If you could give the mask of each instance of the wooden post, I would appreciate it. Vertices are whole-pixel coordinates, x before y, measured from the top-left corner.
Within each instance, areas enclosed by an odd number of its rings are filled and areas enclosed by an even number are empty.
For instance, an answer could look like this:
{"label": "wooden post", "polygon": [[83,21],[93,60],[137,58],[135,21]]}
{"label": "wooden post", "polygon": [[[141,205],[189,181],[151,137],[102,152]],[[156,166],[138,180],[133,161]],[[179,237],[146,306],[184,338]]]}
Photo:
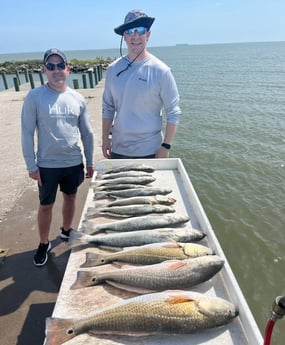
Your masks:
{"label": "wooden post", "polygon": [[8,85],[5,73],[4,72],[0,73],[2,74],[3,83],[6,90],[8,89]]}
{"label": "wooden post", "polygon": [[18,78],[16,77],[13,78],[13,79],[15,90],[16,91],[20,91]]}
{"label": "wooden post", "polygon": [[94,76],[95,80],[95,85],[99,84],[98,83],[98,76],[97,71],[97,67],[96,65],[93,69]]}
{"label": "wooden post", "polygon": [[88,71],[89,80],[90,86],[90,88],[94,88],[93,77],[92,71]]}
{"label": "wooden post", "polygon": [[82,74],[82,78],[83,86],[84,89],[87,89],[87,81],[86,74]]}
{"label": "wooden post", "polygon": [[44,80],[42,71],[37,72],[39,73],[39,77],[40,79],[41,85],[44,85]]}
{"label": "wooden post", "polygon": [[73,79],[73,83],[74,89],[79,89],[79,84],[78,79]]}
{"label": "wooden post", "polygon": [[103,70],[103,69],[102,65],[100,65],[98,66],[99,70],[99,77],[100,75],[99,79],[100,81],[103,77],[103,72],[102,74]]}
{"label": "wooden post", "polygon": [[32,89],[36,87],[35,86],[33,78],[33,75],[30,71],[29,76],[30,84]]}
{"label": "wooden post", "polygon": [[21,85],[20,74],[19,76],[19,72],[16,68],[15,74],[16,72],[16,76],[18,80],[19,85]]}
{"label": "wooden post", "polygon": [[30,82],[29,81],[28,73],[28,69],[26,68],[24,69],[25,79],[26,83]]}

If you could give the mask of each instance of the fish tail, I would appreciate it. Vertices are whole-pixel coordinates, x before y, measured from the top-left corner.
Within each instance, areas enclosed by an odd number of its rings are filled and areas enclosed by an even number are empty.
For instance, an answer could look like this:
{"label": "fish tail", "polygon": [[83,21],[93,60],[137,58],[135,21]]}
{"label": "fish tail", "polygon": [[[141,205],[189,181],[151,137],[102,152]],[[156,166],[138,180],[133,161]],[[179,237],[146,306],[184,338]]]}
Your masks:
{"label": "fish tail", "polygon": [[85,234],[90,234],[88,235],[94,234],[100,231],[97,228],[96,224],[91,221],[87,221],[89,220],[87,219],[88,220],[82,223],[81,231]]}
{"label": "fish tail", "polygon": [[104,191],[94,191],[94,195],[93,198],[94,200],[101,199],[102,199],[108,196],[108,195],[109,194]]}
{"label": "fish tail", "polygon": [[94,207],[92,211],[87,211],[85,214],[85,219],[88,219],[86,220],[94,218],[98,216],[100,212],[100,209],[95,208]]}
{"label": "fish tail", "polygon": [[81,245],[90,243],[89,242],[89,235],[81,232],[82,231],[74,231],[70,233],[70,237],[68,241],[69,245],[72,247],[80,246]]}
{"label": "fish tail", "polygon": [[101,259],[102,255],[100,254],[88,252],[86,254],[86,261],[80,266],[81,268],[88,267],[97,266],[101,264]]}
{"label": "fish tail", "polygon": [[90,271],[78,271],[77,274],[77,278],[76,280],[70,288],[72,290],[80,288],[96,285],[95,279],[96,281],[95,273]]}
{"label": "fish tail", "polygon": [[74,320],[72,319],[67,319],[55,318],[51,317],[46,319],[46,338],[45,345],[60,345],[71,339],[75,337],[76,335],[73,328]]}

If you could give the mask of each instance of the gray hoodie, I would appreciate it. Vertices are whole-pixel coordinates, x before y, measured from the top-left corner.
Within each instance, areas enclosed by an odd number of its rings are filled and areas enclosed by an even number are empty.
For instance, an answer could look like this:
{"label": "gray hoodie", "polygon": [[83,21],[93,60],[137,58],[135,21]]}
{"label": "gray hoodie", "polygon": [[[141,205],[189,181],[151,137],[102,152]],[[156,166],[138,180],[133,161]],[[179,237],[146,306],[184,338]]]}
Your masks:
{"label": "gray hoodie", "polygon": [[[92,129],[89,120],[85,99],[79,93],[68,87],[65,92],[58,92],[52,89],[47,84],[31,90],[26,97],[23,105],[21,118],[22,124],[22,149],[27,168],[29,172],[34,172],[40,167],[52,168],[76,166],[84,162],[80,146],[80,137],[83,144],[85,158],[87,167],[93,166],[93,161],[94,141]],[[35,151],[36,143],[38,149]],[[34,136],[36,131],[37,137]]]}

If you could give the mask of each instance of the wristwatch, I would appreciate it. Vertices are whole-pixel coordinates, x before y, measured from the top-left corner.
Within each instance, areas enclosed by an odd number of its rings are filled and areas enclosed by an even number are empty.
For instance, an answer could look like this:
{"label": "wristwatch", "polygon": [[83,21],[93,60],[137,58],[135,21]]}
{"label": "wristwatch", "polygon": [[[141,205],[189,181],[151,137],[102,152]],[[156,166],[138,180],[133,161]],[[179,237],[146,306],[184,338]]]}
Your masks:
{"label": "wristwatch", "polygon": [[171,145],[164,142],[160,145],[163,147],[167,149],[168,151],[171,147]]}

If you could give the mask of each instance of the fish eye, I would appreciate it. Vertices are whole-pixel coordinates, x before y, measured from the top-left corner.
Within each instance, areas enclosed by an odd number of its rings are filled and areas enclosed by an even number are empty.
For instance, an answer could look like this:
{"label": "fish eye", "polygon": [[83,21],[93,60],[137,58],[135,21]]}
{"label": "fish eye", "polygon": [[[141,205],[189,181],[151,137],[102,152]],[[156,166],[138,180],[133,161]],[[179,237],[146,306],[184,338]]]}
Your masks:
{"label": "fish eye", "polygon": [[101,260],[101,263],[105,263],[105,261],[103,257]]}
{"label": "fish eye", "polygon": [[96,280],[95,276],[94,278],[93,276],[91,281],[94,283]]}
{"label": "fish eye", "polygon": [[71,328],[69,328],[66,333],[69,335],[72,335],[74,332],[75,331]]}

